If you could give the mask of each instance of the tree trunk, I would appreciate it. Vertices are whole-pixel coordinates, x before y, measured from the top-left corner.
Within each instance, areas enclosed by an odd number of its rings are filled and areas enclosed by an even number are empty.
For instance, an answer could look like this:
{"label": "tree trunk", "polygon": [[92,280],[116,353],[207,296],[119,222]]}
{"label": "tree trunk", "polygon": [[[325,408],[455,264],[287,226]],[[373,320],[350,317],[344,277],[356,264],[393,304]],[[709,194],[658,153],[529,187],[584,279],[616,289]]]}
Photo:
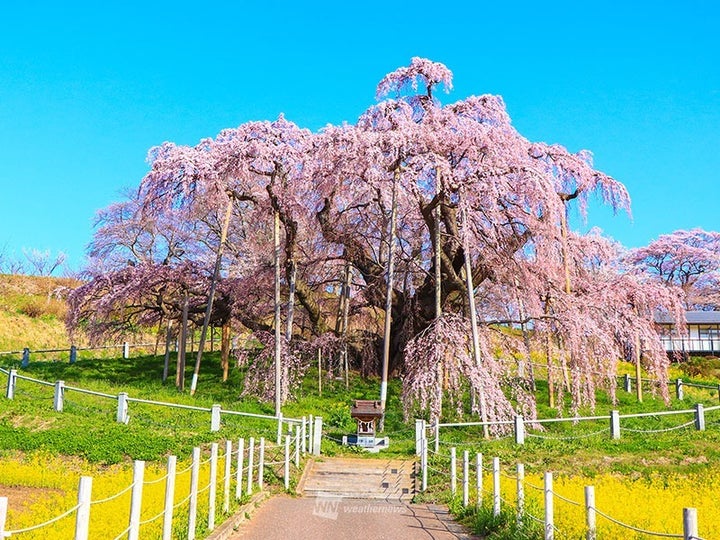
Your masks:
{"label": "tree trunk", "polygon": [[198,347],[196,361],[191,386],[190,394],[194,395],[196,390],[205,341],[211,315],[213,303],[221,268],[223,250],[226,240],[233,208],[233,198],[229,197],[220,237],[212,279]]}
{"label": "tree trunk", "polygon": [[221,329],[221,362],[223,373],[223,382],[227,381],[229,374],[229,364],[230,342],[231,327],[229,323],[225,323]]}
{"label": "tree trunk", "polygon": [[166,331],[164,360],[162,380],[165,384],[169,375],[169,365],[170,349],[172,333],[172,320],[168,319]]}
{"label": "tree trunk", "polygon": [[342,324],[343,348],[342,352],[344,373],[345,373],[345,385],[347,390],[349,387],[349,372],[348,349],[348,338],[349,332],[348,328],[349,320],[350,291],[351,283],[351,272],[350,265],[346,263],[342,295],[344,299],[343,303]]}
{"label": "tree trunk", "polygon": [[188,327],[188,314],[189,300],[188,293],[186,290],[183,301],[181,330],[180,334],[176,373],[176,386],[180,392],[184,391],[185,381],[186,350]]}

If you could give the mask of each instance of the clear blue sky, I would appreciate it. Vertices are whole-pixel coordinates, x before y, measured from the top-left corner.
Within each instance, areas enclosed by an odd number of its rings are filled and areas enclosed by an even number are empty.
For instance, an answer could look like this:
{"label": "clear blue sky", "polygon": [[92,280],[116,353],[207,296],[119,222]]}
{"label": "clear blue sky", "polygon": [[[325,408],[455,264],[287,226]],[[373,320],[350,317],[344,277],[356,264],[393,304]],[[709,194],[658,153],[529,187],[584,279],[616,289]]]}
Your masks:
{"label": "clear blue sky", "polygon": [[187,145],[249,120],[274,119],[281,112],[299,125],[316,130],[328,123],[351,122],[374,101],[375,84],[386,74],[418,55],[445,63],[454,73],[455,91],[441,99],[454,101],[473,94],[491,93],[503,95],[517,130],[531,140],[562,144],[574,151],[585,148],[594,152],[596,166],[626,184],[633,199],[633,220],[591,207],[588,225],[596,225],[628,247],[644,245],[659,235],[681,228],[720,230],[720,3],[713,1],[488,2],[483,0],[424,3],[229,1],[207,3],[175,1],[43,2],[5,2],[0,13],[0,253],[22,257],[22,247],[67,252],[71,270],[81,267],[95,211],[121,198],[120,189],[137,185],[147,170],[146,150],[167,140]]}

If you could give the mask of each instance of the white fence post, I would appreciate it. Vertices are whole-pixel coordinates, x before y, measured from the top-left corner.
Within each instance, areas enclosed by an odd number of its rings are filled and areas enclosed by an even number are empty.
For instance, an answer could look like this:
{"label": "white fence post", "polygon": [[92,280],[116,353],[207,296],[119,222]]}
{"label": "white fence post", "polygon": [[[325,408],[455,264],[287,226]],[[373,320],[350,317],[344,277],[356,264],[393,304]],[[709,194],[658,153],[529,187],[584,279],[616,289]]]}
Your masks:
{"label": "white fence post", "polygon": [[254,448],[255,442],[254,437],[250,437],[249,441],[248,454],[248,469],[246,487],[246,494],[248,495],[252,494],[253,490],[253,477],[254,455]]}
{"label": "white fence post", "polygon": [[517,497],[517,522],[518,526],[521,526],[523,521],[524,508],[525,504],[524,483],[525,471],[524,464],[518,463],[516,466],[516,475]]}
{"label": "white fence post", "polygon": [[188,531],[187,540],[193,540],[196,538],[196,526],[197,514],[198,492],[200,461],[200,448],[196,446],[193,450],[192,459],[189,506],[188,525]]}
{"label": "white fence post", "polygon": [[54,400],[53,402],[54,410],[58,412],[62,412],[63,408],[64,388],[65,388],[64,381],[59,380],[55,382],[54,393]]}
{"label": "white fence post", "polygon": [[424,421],[421,419],[415,419],[415,454],[420,456],[421,452],[421,441],[423,436],[424,430]]}
{"label": "white fence post", "polygon": [[258,468],[258,486],[261,491],[264,486],[264,476],[265,442],[265,438],[261,436],[259,449]]}
{"label": "white fence post", "polygon": [[217,404],[213,404],[211,410],[211,432],[216,432],[220,430],[221,420],[221,405]]}
{"label": "white fence post", "polygon": [[174,499],[176,475],[177,464],[177,460],[176,456],[172,455],[168,457],[167,468],[167,476],[165,490],[165,496],[163,522],[163,527],[162,540],[172,540],[172,525],[174,509]]}
{"label": "white fence post", "polygon": [[611,424],[610,428],[611,432],[611,439],[620,439],[620,420],[619,411],[615,410],[611,410]]}
{"label": "white fence post", "polygon": [[128,342],[124,342],[123,345],[123,357],[124,359],[128,359],[129,357],[129,344]]}
{"label": "white fence post", "polygon": [[434,447],[434,451],[437,455],[439,452],[440,432],[439,419],[435,422],[434,430],[435,434]]}
{"label": "white fence post", "polygon": [[304,415],[302,418],[301,435],[302,443],[301,447],[301,451],[303,456],[307,453],[307,439],[306,441],[307,433],[307,419]]}
{"label": "white fence post", "polygon": [[276,444],[280,445],[281,443],[282,431],[283,421],[283,417],[282,413],[278,413],[277,418],[278,423],[277,428],[277,437]]}
{"label": "white fence post", "polygon": [[683,508],[683,540],[696,540],[699,538],[697,512],[696,508]]}
{"label": "white fence post", "polygon": [[5,525],[7,513],[8,501],[8,497],[0,497],[0,538],[3,539],[5,538]]}
{"label": "white fence post", "polygon": [[683,382],[681,378],[676,379],[676,396],[678,400],[682,400],[684,399],[684,395]]}
{"label": "white fence post", "polygon": [[469,502],[469,451],[464,449],[463,456],[463,490],[462,494],[463,500],[463,507],[467,507]]}
{"label": "white fence post", "polygon": [[300,465],[300,426],[296,424],[295,427],[295,452],[294,456],[295,462],[295,467],[299,469]]}
{"label": "white fence post", "polygon": [[14,399],[15,390],[17,377],[17,369],[11,369],[8,374],[8,381],[6,391],[6,398],[11,400]]}
{"label": "white fence post", "polygon": [[75,345],[71,345],[69,355],[69,363],[72,364],[76,363],[77,359],[77,348]]}
{"label": "white fence post", "polygon": [[236,477],[236,490],[235,495],[236,499],[240,499],[242,496],[243,467],[244,459],[244,438],[240,438],[238,442],[238,449]]}
{"label": "white fence post", "polygon": [[21,363],[21,368],[26,368],[29,366],[30,358],[30,349],[26,347],[23,349],[23,353]]}
{"label": "white fence post", "polygon": [[476,476],[477,506],[482,508],[483,490],[483,457],[481,453],[476,453]]}
{"label": "white fence post", "polygon": [[314,430],[313,437],[314,435],[313,446],[313,455],[321,455],[321,448],[322,426],[322,417],[318,416],[315,419]]}
{"label": "white fence post", "polygon": [[493,516],[499,516],[501,512],[501,498],[500,475],[500,462],[499,457],[494,457],[493,460]]}
{"label": "white fence post", "polygon": [[450,450],[451,488],[451,492],[453,497],[455,496],[456,492],[457,473],[456,452],[456,448],[452,446]]}
{"label": "white fence post", "polygon": [[[314,454],[314,419],[313,415],[309,415],[308,434],[308,453]],[[278,440],[278,446],[281,442],[281,440]]]}
{"label": "white fence post", "polygon": [[218,443],[212,443],[211,447],[210,470],[208,504],[208,530],[211,531],[215,529],[216,506],[217,484],[218,445]]}
{"label": "white fence post", "polygon": [[145,462],[141,460],[135,460],[133,464],[133,481],[131,493],[129,524],[128,540],[138,540],[139,536],[140,522],[142,503],[142,498],[145,466]]}
{"label": "white fence post", "polygon": [[231,477],[232,455],[232,440],[226,440],[225,449],[224,471],[223,482],[223,513],[228,515],[230,507],[230,489]]}
{"label": "white fence post", "polygon": [[545,507],[544,530],[544,540],[554,540],[554,519],[553,496],[553,477],[551,472],[545,472],[544,477],[544,499]]}
{"label": "white fence post", "polygon": [[587,533],[586,540],[596,540],[597,536],[596,523],[595,495],[594,486],[584,486],[585,496],[586,520]]}
{"label": "white fence post", "polygon": [[695,416],[695,424],[696,430],[701,431],[705,431],[705,420],[704,407],[702,403],[697,403],[695,409],[696,407]]}
{"label": "white fence post", "polygon": [[516,415],[514,420],[515,432],[515,442],[520,445],[524,444],[525,440],[525,436],[524,419],[522,415]]}
{"label": "white fence post", "polygon": [[427,450],[428,442],[425,437],[422,442],[423,446],[423,450],[421,458],[422,476],[422,492],[426,491],[427,487],[427,480],[428,476],[427,472],[428,468],[428,459]]}
{"label": "white fence post", "polygon": [[76,515],[75,540],[87,540],[89,533],[89,527],[91,500],[92,484],[92,477],[82,476],[80,480],[78,492],[78,502],[79,506]]}
{"label": "white fence post", "polygon": [[129,420],[128,409],[128,395],[125,391],[118,394],[118,404],[117,408],[116,421],[119,423],[128,424]]}
{"label": "white fence post", "polygon": [[289,475],[290,463],[290,436],[285,435],[284,462],[284,484],[285,490],[289,490],[290,474]]}

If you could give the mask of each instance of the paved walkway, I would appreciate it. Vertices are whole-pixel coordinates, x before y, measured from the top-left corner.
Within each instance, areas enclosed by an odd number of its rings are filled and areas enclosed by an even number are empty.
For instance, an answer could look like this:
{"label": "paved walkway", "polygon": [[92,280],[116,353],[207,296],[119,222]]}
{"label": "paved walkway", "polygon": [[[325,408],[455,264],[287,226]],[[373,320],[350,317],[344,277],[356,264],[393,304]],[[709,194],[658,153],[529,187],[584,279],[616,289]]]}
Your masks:
{"label": "paved walkway", "polygon": [[235,540],[313,540],[332,539],[355,540],[468,540],[474,538],[464,532],[461,526],[452,520],[447,510],[441,506],[408,504],[401,501],[386,501],[324,497],[308,498],[294,498],[287,496],[277,496],[263,503],[230,539]]}

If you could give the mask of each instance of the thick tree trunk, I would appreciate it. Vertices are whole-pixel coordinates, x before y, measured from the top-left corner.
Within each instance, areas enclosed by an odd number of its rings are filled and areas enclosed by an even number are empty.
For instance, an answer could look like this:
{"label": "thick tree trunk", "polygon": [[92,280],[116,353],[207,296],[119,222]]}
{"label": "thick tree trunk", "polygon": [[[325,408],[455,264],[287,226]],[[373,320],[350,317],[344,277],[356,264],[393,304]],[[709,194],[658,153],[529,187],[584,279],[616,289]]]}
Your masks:
{"label": "thick tree trunk", "polygon": [[229,323],[225,323],[221,329],[221,362],[223,373],[223,382],[228,381],[229,371],[229,361],[231,328]]}

